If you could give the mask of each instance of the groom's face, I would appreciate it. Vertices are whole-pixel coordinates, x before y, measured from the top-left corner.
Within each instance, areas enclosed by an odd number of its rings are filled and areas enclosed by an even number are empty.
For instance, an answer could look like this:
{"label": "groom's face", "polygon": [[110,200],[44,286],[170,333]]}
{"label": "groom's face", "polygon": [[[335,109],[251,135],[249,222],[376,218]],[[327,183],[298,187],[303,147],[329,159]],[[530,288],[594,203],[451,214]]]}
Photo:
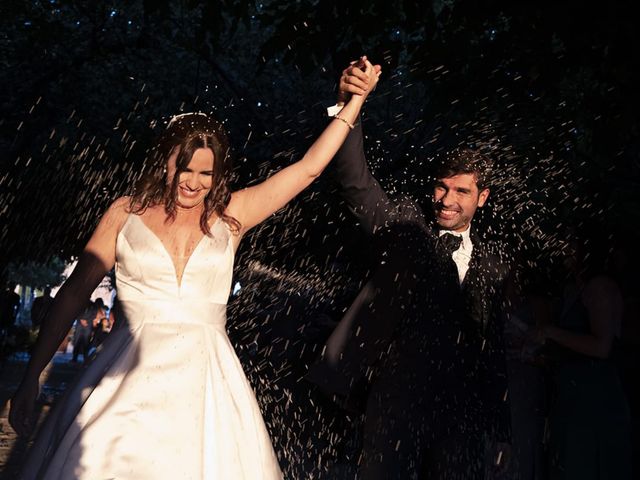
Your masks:
{"label": "groom's face", "polygon": [[467,229],[474,215],[477,208],[484,205],[489,195],[489,189],[479,189],[476,180],[476,175],[468,172],[445,178],[437,179],[434,186],[433,199],[433,204],[436,221],[441,229],[461,232]]}

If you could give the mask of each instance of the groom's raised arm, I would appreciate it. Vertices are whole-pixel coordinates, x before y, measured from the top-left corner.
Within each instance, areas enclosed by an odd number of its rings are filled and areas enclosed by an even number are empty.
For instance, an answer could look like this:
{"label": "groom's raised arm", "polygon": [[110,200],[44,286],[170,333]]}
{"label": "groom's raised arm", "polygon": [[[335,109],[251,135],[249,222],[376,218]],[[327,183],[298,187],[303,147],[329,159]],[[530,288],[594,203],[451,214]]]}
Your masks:
{"label": "groom's raised arm", "polygon": [[[395,208],[378,182],[372,175],[368,168],[363,145],[363,132],[360,118],[355,125],[349,125],[353,128],[334,158],[333,163],[336,178],[343,196],[365,232],[372,234],[388,223]],[[362,69],[367,57],[362,57],[357,61],[353,62],[343,71],[340,79],[338,104],[343,104],[350,99],[352,95],[359,95],[366,80],[366,76]],[[341,107],[337,105],[328,109],[328,115],[333,116],[339,114]],[[381,70],[379,65],[374,65],[375,72],[380,76]]]}
{"label": "groom's raised arm", "polygon": [[363,144],[363,134],[361,122],[359,120],[333,159],[336,178],[342,195],[348,203],[350,209],[359,221],[361,226],[367,233],[372,234],[378,229],[386,225],[393,215],[394,206],[381,186],[371,173],[367,165]]}

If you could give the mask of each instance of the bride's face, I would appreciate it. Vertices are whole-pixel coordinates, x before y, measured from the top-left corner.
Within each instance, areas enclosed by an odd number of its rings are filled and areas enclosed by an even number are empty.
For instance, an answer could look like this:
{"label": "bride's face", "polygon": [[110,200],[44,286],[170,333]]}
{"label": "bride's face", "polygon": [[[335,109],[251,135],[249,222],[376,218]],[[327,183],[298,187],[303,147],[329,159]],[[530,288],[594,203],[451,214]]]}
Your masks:
{"label": "bride's face", "polygon": [[[179,173],[177,193],[177,203],[180,207],[187,208],[191,208],[197,206],[202,203],[212,187],[213,183],[213,175],[214,155],[211,149],[207,148],[199,148],[194,153],[185,171]],[[179,153],[177,148],[169,158],[167,165],[167,181],[170,185],[176,174],[176,160]]]}

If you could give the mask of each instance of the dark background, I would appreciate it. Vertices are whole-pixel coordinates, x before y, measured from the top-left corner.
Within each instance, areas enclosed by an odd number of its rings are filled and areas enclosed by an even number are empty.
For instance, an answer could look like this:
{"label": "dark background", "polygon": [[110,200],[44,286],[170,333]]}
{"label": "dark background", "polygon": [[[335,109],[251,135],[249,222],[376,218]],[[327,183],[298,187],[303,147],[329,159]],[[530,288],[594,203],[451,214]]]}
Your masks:
{"label": "dark background", "polygon": [[[0,134],[0,239],[3,268],[10,261],[45,260],[56,254],[65,259],[78,253],[107,205],[130,188],[149,144],[174,113],[198,110],[212,113],[226,123],[235,148],[238,186],[243,186],[300,157],[324,122],[323,108],[333,103],[336,79],[349,60],[364,53],[384,67],[382,81],[366,107],[369,156],[376,174],[388,189],[424,197],[432,155],[460,143],[485,147],[497,159],[504,177],[487,217],[499,225],[551,248],[559,223],[596,215],[608,228],[634,230],[638,220],[640,166],[638,160],[638,34],[630,2],[382,1],[139,1],[99,2],[47,0],[2,2],[2,74]],[[258,248],[268,261],[285,262],[303,253],[322,263],[327,254],[352,243],[351,221],[340,206],[331,181],[324,179],[262,229],[269,232]]]}
{"label": "dark background", "polygon": [[[335,102],[335,84],[347,62],[364,54],[384,68],[380,84],[367,103],[364,118],[368,154],[373,171],[388,191],[427,200],[432,158],[456,145],[481,147],[497,161],[499,175],[488,206],[478,220],[486,234],[504,238],[543,270],[561,255],[566,227],[588,221],[614,236],[635,239],[638,235],[640,179],[638,105],[640,35],[631,2],[538,1],[534,2],[452,0],[417,1],[345,0],[243,2],[239,1],[83,1],[76,0],[6,1],[1,4],[0,80],[0,272],[7,279],[23,265],[57,264],[78,254],[110,201],[130,191],[148,148],[173,114],[192,111],[211,113],[226,124],[234,147],[237,187],[248,185],[300,157],[326,122],[324,109]],[[368,268],[365,241],[341,200],[329,173],[243,241],[235,271],[244,288],[230,304],[230,331],[259,396],[269,425],[285,422],[296,427],[274,439],[277,450],[298,459],[303,448],[309,465],[320,465],[338,449],[351,451],[333,435],[342,427],[328,426],[318,398],[309,393],[310,403],[289,398],[285,392],[295,390],[307,362],[317,356],[320,340],[353,297]],[[283,459],[283,467],[290,473],[311,470]]]}

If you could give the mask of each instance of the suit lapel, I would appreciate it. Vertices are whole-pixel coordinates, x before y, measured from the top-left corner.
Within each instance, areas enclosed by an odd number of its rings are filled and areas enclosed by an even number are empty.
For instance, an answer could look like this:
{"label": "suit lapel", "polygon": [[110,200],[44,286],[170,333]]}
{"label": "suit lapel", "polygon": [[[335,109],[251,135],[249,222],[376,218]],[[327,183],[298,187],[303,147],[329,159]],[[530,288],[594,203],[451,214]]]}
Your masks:
{"label": "suit lapel", "polygon": [[477,233],[472,229],[470,233],[471,240],[473,247],[469,267],[461,286],[462,290],[472,289],[479,282],[479,273],[480,273],[483,260],[485,258],[484,245]]}
{"label": "suit lapel", "polygon": [[471,237],[473,248],[468,270],[461,286],[461,290],[466,316],[482,329],[486,326],[489,319],[489,312],[487,307],[490,303],[488,296],[487,285],[486,270],[484,263],[486,260],[486,247],[473,228],[471,231]]}

